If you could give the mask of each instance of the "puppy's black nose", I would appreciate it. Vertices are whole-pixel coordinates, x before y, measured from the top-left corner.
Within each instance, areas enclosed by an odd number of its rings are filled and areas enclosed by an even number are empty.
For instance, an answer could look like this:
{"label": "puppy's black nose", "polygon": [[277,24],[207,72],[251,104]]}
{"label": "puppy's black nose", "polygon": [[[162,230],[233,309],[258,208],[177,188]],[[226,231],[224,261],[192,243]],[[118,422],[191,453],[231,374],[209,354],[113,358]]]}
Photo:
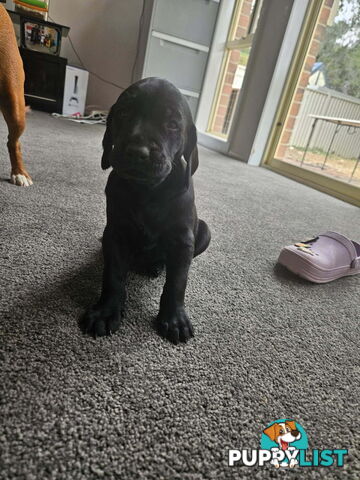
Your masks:
{"label": "puppy's black nose", "polygon": [[299,431],[297,430],[291,430],[291,434],[295,437],[297,437],[299,435]]}
{"label": "puppy's black nose", "polygon": [[136,162],[140,161],[140,162],[149,160],[150,152],[149,148],[143,145],[128,145],[126,149],[126,155],[128,159]]}

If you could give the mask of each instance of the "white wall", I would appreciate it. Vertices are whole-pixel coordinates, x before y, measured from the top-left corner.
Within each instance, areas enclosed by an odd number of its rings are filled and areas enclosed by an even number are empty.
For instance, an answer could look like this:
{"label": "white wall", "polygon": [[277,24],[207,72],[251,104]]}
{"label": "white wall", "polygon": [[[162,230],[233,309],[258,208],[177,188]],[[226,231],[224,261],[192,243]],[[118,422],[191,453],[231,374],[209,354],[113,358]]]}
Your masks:
{"label": "white wall", "polygon": [[[126,87],[131,83],[131,74],[135,59],[139,23],[143,2],[139,0],[50,0],[49,14],[53,21],[70,27],[70,37],[82,61],[87,69],[116,84]],[[122,90],[101,81],[90,74],[88,88],[87,105],[94,105],[98,108],[107,109],[114,103]],[[65,38],[62,44],[61,56],[68,57],[68,64],[80,65],[71,47],[69,40]]]}

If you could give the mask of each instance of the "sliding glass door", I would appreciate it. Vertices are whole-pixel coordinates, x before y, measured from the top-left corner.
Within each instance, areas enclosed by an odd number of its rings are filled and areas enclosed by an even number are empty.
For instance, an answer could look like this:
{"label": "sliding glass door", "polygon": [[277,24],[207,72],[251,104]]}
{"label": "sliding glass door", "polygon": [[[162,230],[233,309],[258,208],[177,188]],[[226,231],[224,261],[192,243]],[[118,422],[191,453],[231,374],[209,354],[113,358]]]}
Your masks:
{"label": "sliding glass door", "polygon": [[281,131],[276,138],[268,164],[275,169],[306,182],[345,199],[351,198],[360,200],[360,16],[360,4],[358,0],[327,0],[310,5],[308,24],[313,22],[312,35],[303,38],[303,42],[308,42],[304,50],[299,49],[298,58],[293,60],[300,62],[301,68],[297,71],[296,82],[288,86],[288,95],[292,94],[287,110],[278,118],[277,126],[282,125]]}

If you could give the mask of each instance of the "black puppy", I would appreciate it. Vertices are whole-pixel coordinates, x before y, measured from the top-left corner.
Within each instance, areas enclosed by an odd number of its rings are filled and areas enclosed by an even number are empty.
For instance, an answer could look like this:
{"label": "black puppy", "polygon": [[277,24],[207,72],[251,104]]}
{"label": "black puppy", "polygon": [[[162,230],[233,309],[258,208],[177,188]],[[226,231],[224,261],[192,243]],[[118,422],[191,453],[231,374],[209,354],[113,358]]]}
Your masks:
{"label": "black puppy", "polygon": [[193,257],[200,254],[209,246],[210,232],[205,222],[198,219],[194,202],[194,191],[191,177],[198,167],[197,137],[195,128],[187,102],[178,89],[166,80],[155,78],[148,78],[135,83],[122,93],[110,111],[103,143],[102,169],[113,167],[106,186],[107,208],[107,223],[103,237],[103,247],[104,265],[102,291],[99,301],[84,315],[83,326],[85,331],[96,336],[108,335],[118,329],[124,309],[126,276],[130,269],[141,270],[151,276],[157,276],[166,265],[166,280],[161,299],[157,322],[157,327],[160,334],[175,343],[187,341],[193,334],[193,329],[184,307],[184,300],[189,268]]}

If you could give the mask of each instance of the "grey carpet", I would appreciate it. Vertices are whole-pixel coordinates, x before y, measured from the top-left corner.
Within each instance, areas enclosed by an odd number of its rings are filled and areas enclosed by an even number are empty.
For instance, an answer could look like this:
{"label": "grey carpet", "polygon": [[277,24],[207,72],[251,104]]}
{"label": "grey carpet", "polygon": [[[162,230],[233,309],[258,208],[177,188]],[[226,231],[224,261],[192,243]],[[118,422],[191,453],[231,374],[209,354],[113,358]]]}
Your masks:
{"label": "grey carpet", "polygon": [[[23,152],[35,185],[27,189],[10,186],[4,122],[0,120],[1,290],[1,345],[4,351],[1,369],[1,479],[159,479],[326,478],[360,478],[359,439],[359,277],[350,277],[325,285],[308,284],[274,265],[282,246],[332,228],[360,240],[359,209],[261,168],[254,168],[201,148],[201,165],[195,177],[198,211],[211,227],[214,238],[208,251],[194,261],[187,293],[187,307],[195,326],[196,337],[186,345],[174,346],[159,338],[151,325],[157,311],[163,278],[151,281],[134,275],[130,278],[127,315],[119,331],[110,338],[94,340],[80,333],[77,322],[80,315],[98,296],[101,271],[100,241],[105,219],[105,200],[103,192],[107,174],[99,170],[103,126],[83,126],[36,112],[28,116],[28,128],[23,138]],[[290,472],[227,466],[227,448],[258,448],[262,429],[272,420],[285,417],[297,420],[308,433],[311,448],[350,448],[345,468],[304,468]]]}

